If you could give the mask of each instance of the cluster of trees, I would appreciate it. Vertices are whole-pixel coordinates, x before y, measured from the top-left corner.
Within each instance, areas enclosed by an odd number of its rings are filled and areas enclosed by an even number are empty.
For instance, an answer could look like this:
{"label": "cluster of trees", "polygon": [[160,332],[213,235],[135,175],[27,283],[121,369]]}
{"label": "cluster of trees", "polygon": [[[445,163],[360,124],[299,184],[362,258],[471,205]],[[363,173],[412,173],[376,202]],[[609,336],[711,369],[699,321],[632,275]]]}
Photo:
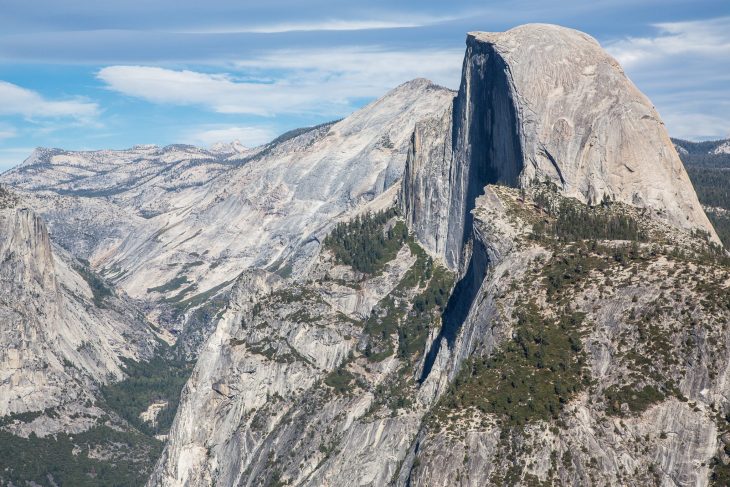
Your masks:
{"label": "cluster of trees", "polygon": [[550,195],[539,191],[534,197],[535,203],[553,219],[539,221],[533,227],[533,232],[538,236],[551,235],[565,241],[573,241],[589,239],[645,241],[649,238],[637,221],[628,215],[610,211],[610,202],[605,202],[599,207],[591,207],[563,199],[554,200]]}
{"label": "cluster of trees", "polygon": [[93,295],[94,304],[98,307],[104,307],[104,300],[113,295],[111,288],[109,288],[101,278],[92,271],[88,261],[80,259],[81,265],[75,266],[76,271],[82,276],[89,286]]}
{"label": "cluster of trees", "polygon": [[695,190],[701,203],[707,206],[718,207],[730,210],[730,165],[726,168],[702,167],[688,167],[688,173],[695,188]]}
{"label": "cluster of trees", "polygon": [[653,404],[663,400],[665,396],[662,392],[655,387],[650,385],[644,385],[642,388],[634,384],[621,387],[614,385],[606,389],[604,393],[607,405],[606,410],[608,414],[621,416],[625,414],[621,409],[621,404],[627,404],[629,409],[628,414],[638,414],[643,412]]}
{"label": "cluster of trees", "polygon": [[394,207],[390,209],[357,217],[351,221],[338,224],[325,240],[324,244],[326,248],[330,249],[338,261],[366,274],[375,274],[381,271],[385,264],[394,258],[408,237],[408,230],[404,223],[399,221],[385,231],[385,224],[397,215],[397,211]]}
{"label": "cluster of trees", "polygon": [[[125,362],[125,371],[128,376],[125,380],[107,385],[102,388],[102,393],[107,404],[121,416],[142,432],[149,435],[164,434],[168,432],[174,418],[182,389],[192,371],[192,364],[178,359],[169,359],[162,356],[157,356],[148,362],[140,363],[129,360]],[[147,409],[155,401],[166,401],[169,405],[160,411],[157,417],[155,426],[141,420],[139,415]]]}
{"label": "cluster of trees", "polygon": [[[683,141],[677,141],[690,152],[686,154],[679,153],[702,205],[730,210],[730,154],[714,154],[708,153],[718,145],[717,141],[694,143]],[[708,211],[708,215],[725,247],[730,249],[730,214]]]}
{"label": "cluster of trees", "polygon": [[584,368],[587,359],[581,343],[580,330],[584,315],[580,313],[563,314],[558,320],[544,318],[542,311],[533,303],[517,303],[518,317],[512,339],[504,344],[491,355],[473,358],[466,363],[442,399],[437,410],[437,415],[450,411],[459,411],[465,408],[474,407],[485,413],[499,414],[508,424],[523,425],[533,420],[547,420],[556,418],[573,395],[585,387],[587,378]]}
{"label": "cluster of trees", "polygon": [[[126,487],[144,485],[156,458],[162,452],[162,443],[152,438],[145,437],[139,433],[119,431],[106,426],[96,426],[89,430],[75,435],[60,433],[50,437],[39,438],[33,432],[27,439],[0,430],[0,485],[72,486],[76,487],[95,486]],[[102,460],[89,455],[90,451],[99,450],[112,453],[110,460]]]}

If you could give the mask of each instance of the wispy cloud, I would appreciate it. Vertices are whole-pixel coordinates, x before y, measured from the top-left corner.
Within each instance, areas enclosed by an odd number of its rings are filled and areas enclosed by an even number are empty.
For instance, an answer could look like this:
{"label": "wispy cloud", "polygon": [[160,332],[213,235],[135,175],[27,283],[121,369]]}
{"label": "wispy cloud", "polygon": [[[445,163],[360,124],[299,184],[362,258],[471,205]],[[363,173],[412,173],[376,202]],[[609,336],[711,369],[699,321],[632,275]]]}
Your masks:
{"label": "wispy cloud", "polygon": [[729,102],[730,98],[730,16],[705,20],[655,24],[656,33],[652,36],[622,38],[606,44],[606,48],[623,66],[631,78],[655,103],[672,136],[690,139],[721,138],[730,136]]}
{"label": "wispy cloud", "polygon": [[401,14],[399,20],[389,19],[320,19],[307,22],[289,22],[267,23],[252,25],[233,25],[224,23],[213,27],[177,30],[182,33],[209,34],[256,33],[271,34],[291,32],[345,31],[376,30],[423,27],[454,20],[459,19],[459,16],[433,16],[405,15]]}
{"label": "wispy cloud", "polygon": [[3,124],[0,124],[0,141],[7,139],[12,138],[17,136],[17,132],[15,128],[11,126]]}
{"label": "wispy cloud", "polygon": [[[236,73],[204,73],[187,70],[175,70],[146,66],[112,66],[101,69],[97,75],[111,90],[155,103],[182,105],[201,105],[219,113],[260,115],[265,116],[286,113],[316,113],[320,115],[341,115],[353,110],[354,101],[379,96],[402,82],[418,77],[425,77],[450,86],[456,86],[460,70],[461,50],[388,51],[377,48],[342,48],[327,50],[281,50],[235,63]],[[265,77],[265,81],[251,81],[255,76]]]}
{"label": "wispy cloud", "polygon": [[30,119],[37,118],[51,118],[68,117],[80,120],[90,120],[99,114],[99,108],[97,104],[82,98],[74,98],[66,100],[48,100],[36,92],[5,81],[0,81],[0,115],[19,115]]}
{"label": "wispy cloud", "polygon": [[188,143],[199,145],[210,146],[216,143],[238,141],[245,146],[250,147],[254,147],[270,141],[278,135],[276,130],[264,127],[256,126],[205,126],[189,132],[182,136],[182,140]]}
{"label": "wispy cloud", "polygon": [[612,42],[607,45],[607,49],[624,67],[629,68],[642,63],[658,62],[671,57],[688,55],[717,57],[724,56],[730,57],[730,16],[708,20],[654,24],[658,31],[657,35],[650,37],[629,37]]}

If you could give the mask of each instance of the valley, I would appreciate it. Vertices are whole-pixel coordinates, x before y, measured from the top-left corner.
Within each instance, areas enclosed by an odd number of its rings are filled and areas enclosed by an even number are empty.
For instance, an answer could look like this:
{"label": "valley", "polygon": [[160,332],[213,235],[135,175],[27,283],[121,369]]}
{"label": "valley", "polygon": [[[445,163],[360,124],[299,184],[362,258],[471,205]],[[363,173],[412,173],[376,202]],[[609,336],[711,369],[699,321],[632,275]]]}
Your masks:
{"label": "valley", "polygon": [[285,485],[726,485],[730,478],[730,307],[729,204],[725,142],[697,143],[670,139],[655,108],[595,40],[582,32],[547,24],[529,24],[499,33],[468,33],[460,88],[456,92],[422,79],[406,82],[343,119],[290,132],[258,147],[137,146],[128,150],[72,151],[39,148],[19,166],[0,175],[0,485],[280,486]]}

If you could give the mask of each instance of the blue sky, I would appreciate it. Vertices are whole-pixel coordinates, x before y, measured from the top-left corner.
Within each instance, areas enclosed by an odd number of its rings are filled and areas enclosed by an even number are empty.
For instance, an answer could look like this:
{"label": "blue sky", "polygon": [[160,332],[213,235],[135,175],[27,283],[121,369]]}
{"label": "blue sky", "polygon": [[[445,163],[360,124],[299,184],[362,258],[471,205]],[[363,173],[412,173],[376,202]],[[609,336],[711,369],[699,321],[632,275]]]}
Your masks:
{"label": "blue sky", "polygon": [[526,22],[551,22],[583,30],[598,39],[623,65],[630,78],[653,100],[673,136],[694,139],[730,137],[730,2],[723,0],[490,1],[392,1],[347,2],[330,0],[302,1],[140,0],[111,1],[85,0],[3,0],[0,21],[0,171],[21,162],[36,145],[76,149],[125,148],[137,144],[189,143],[199,145],[237,139],[247,145],[258,145],[289,129],[340,118],[410,78],[425,77],[454,89],[458,86],[466,32],[473,30],[501,31]]}

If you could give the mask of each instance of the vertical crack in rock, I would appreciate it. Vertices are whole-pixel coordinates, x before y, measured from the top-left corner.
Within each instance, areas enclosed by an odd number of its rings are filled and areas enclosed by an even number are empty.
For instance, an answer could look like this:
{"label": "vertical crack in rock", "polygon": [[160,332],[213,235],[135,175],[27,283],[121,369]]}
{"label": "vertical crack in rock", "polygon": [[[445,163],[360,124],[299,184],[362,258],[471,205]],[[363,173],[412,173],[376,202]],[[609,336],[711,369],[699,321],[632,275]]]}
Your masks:
{"label": "vertical crack in rock", "polygon": [[[464,249],[466,243],[472,240],[473,214],[476,198],[483,194],[485,185],[498,183],[517,187],[522,164],[517,117],[508,79],[508,69],[503,60],[493,52],[493,47],[469,37],[459,93],[454,100],[451,136],[451,152],[453,156],[450,177],[452,181],[448,215],[447,245],[444,249],[446,262],[453,268],[462,267],[467,254]],[[489,258],[480,243],[475,242],[462,279],[457,283],[443,316],[443,326],[428,352],[421,375],[421,382],[428,377],[444,338],[451,348],[467,315],[486,272]],[[415,189],[404,183],[402,193],[405,199],[419,200]],[[412,164],[415,159],[413,148],[409,160]]]}
{"label": "vertical crack in rock", "polygon": [[444,339],[450,348],[453,346],[460,330],[467,317],[487,272],[489,260],[486,250],[479,239],[473,239],[474,247],[464,277],[456,284],[442,317],[442,328],[433,343],[425,359],[423,369],[419,380],[422,382],[427,378],[431,371]]}
{"label": "vertical crack in rock", "polygon": [[455,117],[453,122],[452,143],[454,153],[452,206],[449,222],[449,243],[446,256],[449,263],[457,265],[462,257],[463,246],[471,237],[473,218],[471,212],[474,208],[476,198],[483,194],[485,185],[499,183],[516,187],[522,168],[522,157],[519,139],[517,117],[508,79],[508,69],[501,57],[495,54],[491,45],[479,42],[469,37],[459,93],[454,102]]}

